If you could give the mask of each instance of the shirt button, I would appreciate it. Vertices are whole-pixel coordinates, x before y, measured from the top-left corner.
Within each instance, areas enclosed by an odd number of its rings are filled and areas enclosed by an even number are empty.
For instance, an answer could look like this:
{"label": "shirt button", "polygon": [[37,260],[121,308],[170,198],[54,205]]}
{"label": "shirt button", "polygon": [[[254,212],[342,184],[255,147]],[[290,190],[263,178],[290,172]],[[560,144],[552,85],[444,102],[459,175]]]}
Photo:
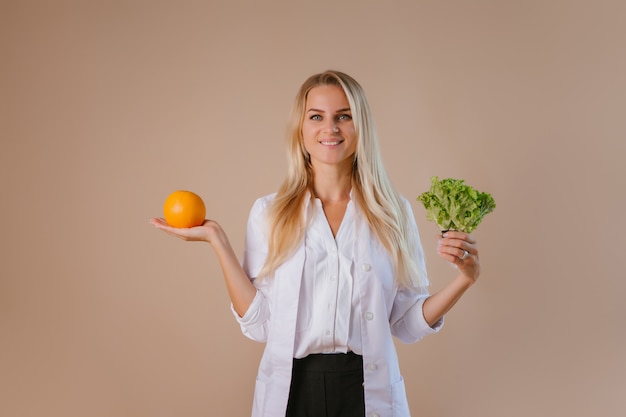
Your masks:
{"label": "shirt button", "polygon": [[377,365],[373,364],[369,364],[367,367],[368,370],[372,370],[372,371],[377,369]]}
{"label": "shirt button", "polygon": [[371,413],[370,412],[369,417],[379,417],[379,414],[377,413]]}
{"label": "shirt button", "polygon": [[326,331],[326,336],[330,336],[331,332],[330,331]]}
{"label": "shirt button", "polygon": [[371,320],[375,317],[374,316],[372,312],[367,312],[364,314],[364,318],[367,320]]}
{"label": "shirt button", "polygon": [[369,272],[371,269],[371,265],[369,264],[363,264],[362,266],[362,270],[366,272]]}

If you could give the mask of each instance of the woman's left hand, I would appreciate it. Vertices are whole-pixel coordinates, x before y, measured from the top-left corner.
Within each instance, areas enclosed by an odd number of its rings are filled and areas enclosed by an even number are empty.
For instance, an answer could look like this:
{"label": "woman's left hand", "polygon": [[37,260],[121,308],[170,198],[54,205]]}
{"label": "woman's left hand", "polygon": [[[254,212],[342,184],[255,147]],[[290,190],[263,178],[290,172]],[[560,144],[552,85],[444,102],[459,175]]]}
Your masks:
{"label": "woman's left hand", "polygon": [[462,275],[470,280],[472,285],[477,280],[480,273],[480,267],[477,244],[475,240],[467,233],[455,231],[448,231],[438,236],[438,240],[437,251],[440,257],[454,264]]}

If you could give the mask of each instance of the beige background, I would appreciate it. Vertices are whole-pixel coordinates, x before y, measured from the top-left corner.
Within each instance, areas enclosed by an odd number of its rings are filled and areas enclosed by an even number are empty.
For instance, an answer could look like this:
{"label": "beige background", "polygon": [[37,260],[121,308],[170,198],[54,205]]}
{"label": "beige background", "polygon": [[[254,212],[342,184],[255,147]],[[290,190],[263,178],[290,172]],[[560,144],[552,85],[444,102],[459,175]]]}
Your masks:
{"label": "beige background", "polygon": [[475,233],[481,248],[484,275],[449,316],[444,331],[413,346],[398,345],[413,414],[428,417],[622,416],[626,414],[626,343],[624,295],[624,197],[626,141],[626,8],[623,1],[376,1],[372,0],[298,1],[4,1],[0,2],[1,147],[0,415],[8,417],[79,417],[246,416],[250,411],[255,372],[263,346],[244,338],[231,315],[217,261],[207,245],[181,242],[150,227],[147,219],[159,215],[166,195],[179,188],[195,190],[206,200],[209,216],[221,222],[240,254],[248,210],[256,197],[275,190],[285,173],[283,134],[294,93],[308,75],[331,67],[354,75],[367,91],[378,124],[384,161],[399,191],[413,201],[435,290],[452,278],[455,272],[435,255],[435,228],[414,198],[428,187],[430,175],[459,177],[494,196],[498,206]]}

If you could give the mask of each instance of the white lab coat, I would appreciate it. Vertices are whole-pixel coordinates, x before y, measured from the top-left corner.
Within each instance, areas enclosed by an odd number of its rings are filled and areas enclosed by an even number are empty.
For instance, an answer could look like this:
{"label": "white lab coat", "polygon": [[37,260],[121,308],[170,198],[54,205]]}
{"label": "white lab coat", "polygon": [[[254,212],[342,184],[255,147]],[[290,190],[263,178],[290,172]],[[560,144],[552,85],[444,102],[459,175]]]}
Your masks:
{"label": "white lab coat", "polygon": [[[392,263],[387,252],[372,233],[364,217],[355,204],[356,235],[354,286],[360,295],[360,304],[361,326],[364,372],[365,409],[367,417],[409,417],[408,404],[392,335],[406,343],[416,342],[426,335],[437,332],[443,324],[443,320],[431,328],[423,318],[422,305],[428,294],[426,290],[416,291],[399,288],[394,277]],[[301,244],[290,259],[280,266],[272,276],[254,282],[258,292],[248,313],[241,318],[235,314],[244,334],[251,339],[267,343],[259,367],[255,388],[252,417],[284,417],[289,396],[300,286],[305,256],[304,244]],[[267,256],[267,245],[266,210],[274,194],[257,199],[251,210],[247,230],[243,265],[249,277],[256,277]],[[419,266],[425,269],[421,243],[415,256]],[[417,225],[412,217],[412,229],[417,233]]]}

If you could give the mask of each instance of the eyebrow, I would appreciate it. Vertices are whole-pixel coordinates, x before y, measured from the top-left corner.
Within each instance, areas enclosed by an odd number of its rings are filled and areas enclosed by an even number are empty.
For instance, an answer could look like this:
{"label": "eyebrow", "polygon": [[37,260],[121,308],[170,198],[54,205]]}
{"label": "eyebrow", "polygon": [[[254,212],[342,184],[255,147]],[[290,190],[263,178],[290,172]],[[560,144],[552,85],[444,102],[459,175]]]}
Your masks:
{"label": "eyebrow", "polygon": [[[309,112],[314,112],[325,113],[325,111],[318,109],[312,108],[306,111]],[[349,108],[343,108],[336,111],[336,113],[348,112],[352,110],[348,107]]]}

